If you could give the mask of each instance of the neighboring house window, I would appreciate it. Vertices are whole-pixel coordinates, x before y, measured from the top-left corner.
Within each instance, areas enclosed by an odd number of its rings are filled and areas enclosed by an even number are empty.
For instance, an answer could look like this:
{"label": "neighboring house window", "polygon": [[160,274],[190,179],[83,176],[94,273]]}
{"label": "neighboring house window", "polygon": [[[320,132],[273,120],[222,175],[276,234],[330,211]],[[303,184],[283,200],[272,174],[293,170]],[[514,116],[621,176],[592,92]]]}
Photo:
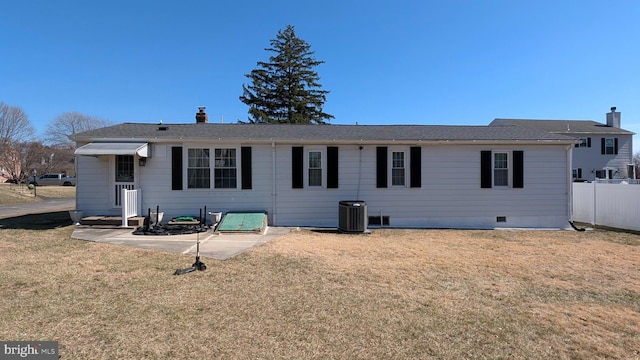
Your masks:
{"label": "neighboring house window", "polygon": [[606,171],[604,170],[596,170],[595,173],[595,177],[599,179],[601,179],[606,178]]}
{"label": "neighboring house window", "polygon": [[315,187],[322,186],[322,152],[318,151],[308,151],[308,186]]}
{"label": "neighboring house window", "polygon": [[606,138],[605,141],[605,154],[614,154],[614,139],[610,138]]}
{"label": "neighboring house window", "polygon": [[190,148],[188,151],[188,155],[187,178],[188,188],[210,188],[210,150],[202,148]]}
{"label": "neighboring house window", "polygon": [[115,161],[116,172],[115,170],[116,175],[115,182],[134,182],[134,157],[131,155],[116,155],[116,163]]}
{"label": "neighboring house window", "polygon": [[578,169],[572,169],[572,177],[575,179],[581,179],[582,177],[582,169],[580,168],[576,168]]}
{"label": "neighboring house window", "polygon": [[618,153],[618,138],[601,138],[601,154],[606,155],[617,155]]}
{"label": "neighboring house window", "polygon": [[503,186],[509,186],[509,173],[508,154],[505,152],[494,152],[493,171],[494,176],[493,178],[494,186],[498,187]]}
{"label": "neighboring house window", "polygon": [[399,151],[393,151],[392,154],[391,182],[392,186],[404,186],[405,184],[406,165],[405,164],[405,152]]}
{"label": "neighboring house window", "polygon": [[215,188],[237,188],[237,164],[236,149],[232,148],[217,148],[215,151],[215,178],[214,180]]}
{"label": "neighboring house window", "polygon": [[579,141],[580,141],[579,143],[574,146],[576,147],[591,147],[591,138],[580,138]]}

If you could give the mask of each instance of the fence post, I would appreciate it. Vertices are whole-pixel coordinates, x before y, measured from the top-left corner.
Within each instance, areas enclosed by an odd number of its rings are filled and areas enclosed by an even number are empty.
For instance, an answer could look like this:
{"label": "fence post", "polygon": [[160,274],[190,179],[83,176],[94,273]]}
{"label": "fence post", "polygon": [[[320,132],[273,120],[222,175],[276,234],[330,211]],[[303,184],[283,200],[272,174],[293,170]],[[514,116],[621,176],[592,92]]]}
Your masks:
{"label": "fence post", "polygon": [[138,188],[136,189],[137,193],[136,195],[137,197],[137,202],[136,200],[137,205],[136,210],[136,215],[139,216],[142,214],[142,188]]}
{"label": "fence post", "polygon": [[592,225],[594,226],[596,225],[597,215],[596,217],[597,207],[597,200],[596,191],[597,183],[595,180],[593,183],[593,216]]}
{"label": "fence post", "polygon": [[122,212],[121,216],[122,222],[121,226],[123,227],[127,227],[128,223],[127,212],[128,214],[128,207],[127,194],[128,190],[127,189],[123,187],[121,191],[121,208]]}

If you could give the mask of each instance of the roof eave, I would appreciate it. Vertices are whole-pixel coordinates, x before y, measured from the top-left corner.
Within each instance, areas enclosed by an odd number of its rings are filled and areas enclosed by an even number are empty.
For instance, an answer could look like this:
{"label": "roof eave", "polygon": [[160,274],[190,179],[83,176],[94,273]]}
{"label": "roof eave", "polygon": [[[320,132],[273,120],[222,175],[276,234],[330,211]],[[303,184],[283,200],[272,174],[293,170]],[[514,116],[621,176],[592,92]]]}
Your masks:
{"label": "roof eave", "polygon": [[348,145],[352,144],[365,145],[378,145],[382,144],[393,145],[489,145],[503,144],[505,145],[514,144],[529,145],[552,144],[562,144],[571,145],[579,142],[579,139],[464,139],[289,139],[267,138],[263,139],[243,138],[182,138],[183,137],[169,138],[130,137],[128,138],[76,138],[75,141],[79,143],[100,142],[144,142],[160,144],[163,143],[174,143],[178,142],[187,143],[198,143],[211,142],[229,144],[273,144],[273,143],[290,145],[307,144],[327,144]]}

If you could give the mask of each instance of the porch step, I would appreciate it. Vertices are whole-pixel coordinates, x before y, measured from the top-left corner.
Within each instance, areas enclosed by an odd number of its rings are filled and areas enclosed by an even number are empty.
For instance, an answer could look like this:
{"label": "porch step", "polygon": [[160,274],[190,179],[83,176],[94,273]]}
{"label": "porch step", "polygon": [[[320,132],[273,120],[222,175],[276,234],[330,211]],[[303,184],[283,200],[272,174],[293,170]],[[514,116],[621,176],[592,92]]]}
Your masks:
{"label": "porch step", "polygon": [[[80,225],[101,226],[122,226],[122,217],[116,216],[88,216],[90,217],[85,217],[80,220]],[[139,227],[144,225],[144,221],[145,217],[133,217],[128,218],[127,227]]]}

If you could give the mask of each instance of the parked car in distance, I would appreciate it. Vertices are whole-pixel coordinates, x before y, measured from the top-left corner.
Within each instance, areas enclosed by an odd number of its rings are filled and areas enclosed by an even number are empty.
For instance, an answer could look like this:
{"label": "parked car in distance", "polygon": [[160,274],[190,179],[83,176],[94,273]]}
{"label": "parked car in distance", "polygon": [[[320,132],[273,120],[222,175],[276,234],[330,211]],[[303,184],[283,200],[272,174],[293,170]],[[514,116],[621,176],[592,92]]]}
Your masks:
{"label": "parked car in distance", "polygon": [[62,186],[76,186],[76,177],[68,177],[62,173],[50,173],[48,174],[44,174],[36,178],[35,179],[31,178],[28,183],[37,186],[55,185]]}

